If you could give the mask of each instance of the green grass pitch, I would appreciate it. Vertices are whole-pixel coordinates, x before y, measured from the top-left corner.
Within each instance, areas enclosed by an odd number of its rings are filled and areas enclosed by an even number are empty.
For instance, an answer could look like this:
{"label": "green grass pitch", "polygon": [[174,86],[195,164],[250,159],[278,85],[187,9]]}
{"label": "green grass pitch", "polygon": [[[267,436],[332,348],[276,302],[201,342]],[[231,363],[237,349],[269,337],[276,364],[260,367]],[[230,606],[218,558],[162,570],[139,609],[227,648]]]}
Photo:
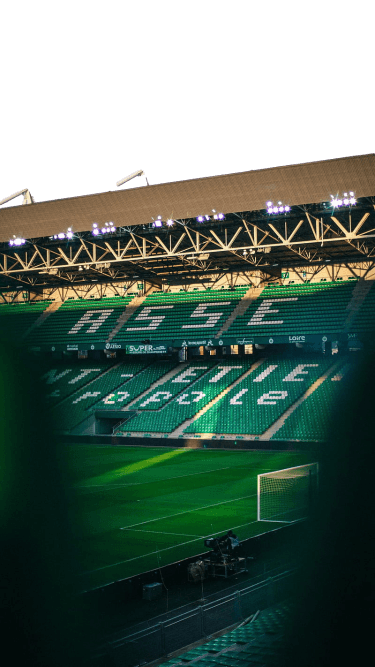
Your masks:
{"label": "green grass pitch", "polygon": [[206,551],[203,541],[206,537],[224,534],[228,529],[233,529],[242,540],[279,527],[280,523],[257,522],[257,474],[308,463],[311,457],[308,453],[210,450],[206,449],[180,449],[150,447],[70,446],[69,450],[75,493],[74,504],[78,512],[80,530],[79,539],[82,573],[81,590],[98,587],[179,561]]}

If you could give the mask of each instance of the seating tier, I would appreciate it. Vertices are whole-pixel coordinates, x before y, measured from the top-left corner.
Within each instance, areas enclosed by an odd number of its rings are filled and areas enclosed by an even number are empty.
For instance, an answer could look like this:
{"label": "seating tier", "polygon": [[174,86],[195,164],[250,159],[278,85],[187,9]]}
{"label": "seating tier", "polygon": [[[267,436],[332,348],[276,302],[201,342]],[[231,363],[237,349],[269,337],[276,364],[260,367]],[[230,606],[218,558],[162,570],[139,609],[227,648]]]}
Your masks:
{"label": "seating tier", "polygon": [[133,297],[114,297],[97,300],[83,299],[65,301],[58,310],[52,312],[43,324],[31,331],[26,341],[30,345],[34,344],[38,345],[73,344],[80,346],[80,349],[87,349],[90,344],[96,341],[106,341],[121,315]]}
{"label": "seating tier", "polygon": [[160,377],[174,366],[171,362],[156,362],[152,365],[153,369],[142,376],[142,372],[145,367],[146,363],[137,361],[132,363],[122,363],[113,365],[98,377],[51,410],[56,426],[60,430],[70,430],[93,413],[97,409],[116,409],[116,405],[105,404],[102,399],[108,397],[118,389],[119,391],[126,381],[130,383],[132,377],[135,397],[142,391],[142,382],[149,387],[150,378]]}
{"label": "seating tier", "polygon": [[242,434],[259,435],[263,433],[282,415],[285,410],[307,390],[309,386],[323,374],[332,362],[332,358],[315,357],[286,359],[276,357],[263,362],[254,372],[249,374],[206,412],[185,429],[186,433]]}
{"label": "seating tier", "polygon": [[347,359],[343,359],[339,366],[327,376],[320,386],[315,389],[292,413],[286,420],[284,424],[271,438],[275,440],[324,441],[327,436],[332,413],[339,400],[340,394],[347,383],[352,366]]}
{"label": "seating tier", "polygon": [[[249,368],[249,360],[239,361],[222,361],[209,370],[199,379],[190,385],[180,394],[159,410],[144,409],[143,412],[119,427],[119,432],[163,432],[168,433],[174,430],[184,421],[192,417],[218,395]],[[206,362],[202,362],[202,366],[207,366]],[[157,392],[159,388],[154,390]]]}
{"label": "seating tier", "polygon": [[248,289],[247,285],[233,290],[206,290],[172,293],[163,293],[157,292],[150,295],[116,334],[113,341],[127,343],[140,342],[145,339],[156,340],[194,340],[207,338],[214,338]]}
{"label": "seating tier", "polygon": [[257,299],[253,301],[244,314],[236,318],[229,328],[225,335],[229,337],[247,336],[252,337],[283,335],[323,334],[338,333],[342,331],[347,315],[347,307],[351,299],[355,283],[354,281],[307,283],[298,285],[282,286],[269,286],[265,288]]}
{"label": "seating tier", "polygon": [[17,341],[21,339],[32,325],[34,324],[45,309],[50,305],[51,301],[39,301],[37,302],[15,303],[0,305],[0,317],[1,327],[0,336],[12,341]]}

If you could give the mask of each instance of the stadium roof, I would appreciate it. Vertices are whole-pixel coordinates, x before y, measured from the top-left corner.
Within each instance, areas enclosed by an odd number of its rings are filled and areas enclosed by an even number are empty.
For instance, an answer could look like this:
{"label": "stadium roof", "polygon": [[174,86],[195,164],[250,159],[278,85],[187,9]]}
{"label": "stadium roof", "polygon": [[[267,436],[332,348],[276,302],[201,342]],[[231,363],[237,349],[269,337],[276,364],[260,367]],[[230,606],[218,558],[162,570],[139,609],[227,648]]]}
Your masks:
{"label": "stadium roof", "polygon": [[280,201],[291,206],[329,201],[330,195],[342,194],[346,190],[353,190],[357,198],[375,196],[375,154],[363,155],[231,174],[162,184],[31,204],[0,209],[0,241],[7,242],[14,234],[28,239],[50,236],[72,227],[74,232],[83,232],[91,230],[92,224],[113,221],[117,227],[147,224],[159,216],[164,220],[171,218],[180,220],[211,213],[213,209],[223,213],[265,210],[267,200]]}

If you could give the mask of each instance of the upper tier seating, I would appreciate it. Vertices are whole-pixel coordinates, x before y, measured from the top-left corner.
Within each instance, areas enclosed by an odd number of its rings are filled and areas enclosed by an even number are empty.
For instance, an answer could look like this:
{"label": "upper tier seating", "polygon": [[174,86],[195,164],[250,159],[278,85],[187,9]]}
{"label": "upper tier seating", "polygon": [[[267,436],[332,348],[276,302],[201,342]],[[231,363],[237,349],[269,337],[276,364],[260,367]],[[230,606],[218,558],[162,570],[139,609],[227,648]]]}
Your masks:
{"label": "upper tier seating", "polygon": [[341,282],[331,282],[309,283],[285,286],[267,286],[256,300],[252,302],[244,314],[236,318],[226,333],[226,337],[253,336],[263,337],[278,335],[325,334],[341,332],[347,316],[346,309],[352,297],[355,281],[343,281]]}
{"label": "upper tier seating", "polygon": [[264,362],[240,382],[206,412],[185,429],[186,433],[242,434],[255,435],[260,435],[275,422],[291,404],[305,392],[311,384],[321,376],[332,363],[332,358],[314,357],[306,357],[299,359],[272,358]]}
{"label": "upper tier seating", "polygon": [[34,302],[3,304],[0,305],[0,315],[1,329],[0,333],[1,337],[11,341],[16,341],[21,339],[32,325],[35,323],[45,309],[50,305],[51,301],[38,301]]}
{"label": "upper tier seating", "polygon": [[350,375],[351,365],[347,359],[342,359],[339,367],[332,371],[322,383],[292,412],[286,420],[284,424],[271,438],[276,440],[324,441],[327,437],[332,413],[343,389]]}
{"label": "upper tier seating", "polygon": [[207,290],[172,293],[166,293],[156,292],[147,297],[143,303],[116,334],[114,341],[130,343],[134,341],[141,341],[146,338],[152,340],[195,340],[203,338],[214,338],[248,289],[248,285],[231,290]]}
{"label": "upper tier seating", "polygon": [[46,344],[50,345],[61,344],[78,344],[82,349],[86,349],[92,343],[96,341],[105,341],[115,326],[118,319],[125,309],[128,303],[132,300],[132,296],[118,297],[104,298],[99,300],[83,299],[65,301],[58,310],[50,314],[45,323],[31,331],[27,339],[27,344]]}
{"label": "upper tier seating", "polygon": [[[142,412],[126,423],[121,425],[118,432],[170,432],[177,428],[183,421],[192,417],[246,371],[249,367],[249,360],[225,361],[219,363],[209,370],[199,379],[190,385],[176,397],[159,410],[151,409],[152,403],[145,407]],[[160,388],[155,387],[155,396]],[[208,366],[206,362],[202,362],[202,366]]]}
{"label": "upper tier seating", "polygon": [[375,328],[375,283],[374,281],[365,297],[363,303],[362,303],[349,328],[350,332],[360,333],[373,332]]}

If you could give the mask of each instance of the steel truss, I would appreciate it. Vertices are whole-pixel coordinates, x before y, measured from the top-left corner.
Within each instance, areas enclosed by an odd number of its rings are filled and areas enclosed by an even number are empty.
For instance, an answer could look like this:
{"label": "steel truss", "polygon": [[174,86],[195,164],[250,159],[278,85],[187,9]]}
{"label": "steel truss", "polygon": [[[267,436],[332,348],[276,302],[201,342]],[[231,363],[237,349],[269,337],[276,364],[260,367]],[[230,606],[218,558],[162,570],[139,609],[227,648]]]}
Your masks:
{"label": "steel truss", "polygon": [[117,230],[116,237],[94,237],[89,233],[74,235],[73,239],[62,242],[48,238],[29,240],[26,245],[15,249],[4,244],[0,251],[0,288],[22,286],[32,289],[80,285],[95,282],[112,284],[140,279],[152,285],[161,285],[163,281],[204,279],[234,272],[258,273],[268,279],[272,276],[280,276],[281,267],[315,266],[327,262],[338,263],[367,262],[372,267],[375,260],[375,200],[366,199],[351,209],[332,210],[318,205],[296,207],[288,214],[282,214],[273,217],[260,212],[232,213],[225,221],[200,224],[193,220],[179,220],[171,227],[152,228],[148,226],[124,227]]}

